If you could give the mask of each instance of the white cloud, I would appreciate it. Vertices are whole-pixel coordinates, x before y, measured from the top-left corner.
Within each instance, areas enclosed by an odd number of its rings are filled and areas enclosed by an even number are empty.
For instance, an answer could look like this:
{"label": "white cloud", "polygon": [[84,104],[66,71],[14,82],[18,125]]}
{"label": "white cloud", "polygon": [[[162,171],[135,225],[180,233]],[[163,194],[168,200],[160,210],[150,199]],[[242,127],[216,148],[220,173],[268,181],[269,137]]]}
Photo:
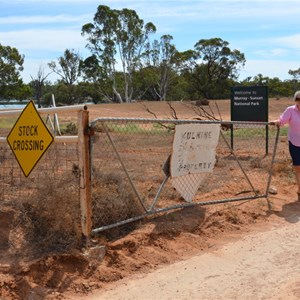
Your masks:
{"label": "white cloud", "polygon": [[36,50],[53,51],[63,51],[68,48],[80,49],[84,48],[86,43],[85,39],[81,35],[79,30],[64,29],[62,30],[48,29],[35,30],[31,29],[29,30],[16,31],[6,32],[0,32],[0,40],[3,45],[9,45],[15,47],[22,53],[22,51],[32,51]]}
{"label": "white cloud", "polygon": [[21,24],[43,24],[64,23],[71,23],[69,22],[75,23],[82,22],[82,24],[91,20],[92,19],[92,15],[65,15],[61,14],[63,15],[56,15],[52,16],[48,15],[22,16],[17,16],[1,17],[0,20],[0,24],[14,24],[12,25]]}
{"label": "white cloud", "polygon": [[299,68],[300,64],[298,60],[293,61],[293,60],[289,61],[275,60],[247,60],[244,68],[240,72],[240,79],[242,80],[249,76],[253,77],[259,74],[261,74],[264,76],[272,78],[277,77],[282,80],[291,79],[288,73],[289,70],[295,70]]}
{"label": "white cloud", "polygon": [[271,48],[273,49],[257,50],[252,52],[257,55],[263,57],[268,58],[273,57],[271,58],[278,57],[288,54],[290,52],[286,49],[280,48]]}
{"label": "white cloud", "polygon": [[[200,1],[136,1],[130,5],[130,8],[138,9],[141,15],[151,18],[164,17],[168,18],[177,17],[191,19],[206,20],[208,19],[215,20],[217,24],[219,19],[228,19],[228,21],[237,20],[250,21],[260,17],[262,21],[269,19],[276,21],[273,19],[279,17],[281,21],[285,19],[297,18],[300,11],[300,6],[295,4],[298,0],[277,1],[269,0],[247,0],[243,1],[239,0],[221,0],[217,1],[205,0]],[[131,1],[117,1],[111,6],[125,7],[125,5]],[[108,6],[111,1],[106,1]],[[167,2],[173,2],[172,6]]]}
{"label": "white cloud", "polygon": [[295,59],[299,57],[300,41],[300,34],[296,34],[294,35],[290,35],[278,37],[253,38],[245,39],[240,38],[231,43],[231,46],[238,49],[246,55],[246,60],[248,57],[252,59],[258,58],[267,59],[277,59],[281,58],[283,61],[288,60],[292,57]]}
{"label": "white cloud", "polygon": [[[23,3],[23,4],[30,5],[37,3],[41,3],[45,5],[45,4],[50,3],[56,2],[63,3],[86,3],[84,4],[91,3],[99,3],[99,1],[97,0],[13,0],[15,3],[19,5]],[[1,2],[6,3],[10,3],[12,0],[1,0]],[[111,2],[115,2],[115,0],[110,0]],[[118,0],[117,2],[119,2]]]}
{"label": "white cloud", "polygon": [[279,44],[285,45],[286,47],[300,49],[300,33],[298,34],[296,34],[288,36],[275,38],[274,41],[278,43]]}

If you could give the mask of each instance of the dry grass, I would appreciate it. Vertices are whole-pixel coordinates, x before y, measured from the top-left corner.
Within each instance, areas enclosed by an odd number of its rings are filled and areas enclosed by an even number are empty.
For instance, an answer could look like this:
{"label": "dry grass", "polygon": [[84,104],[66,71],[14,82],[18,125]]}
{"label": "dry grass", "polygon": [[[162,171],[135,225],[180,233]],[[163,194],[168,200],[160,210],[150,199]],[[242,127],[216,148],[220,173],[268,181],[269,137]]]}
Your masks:
{"label": "dry grass", "polygon": [[40,184],[39,189],[35,191],[31,197],[19,204],[20,208],[20,213],[15,221],[22,229],[27,245],[35,254],[56,251],[61,251],[67,249],[71,246],[79,245],[81,239],[80,216],[80,205],[78,199],[78,180],[73,174],[62,174],[54,178],[49,175],[49,180],[45,181]]}
{"label": "dry grass", "polygon": [[93,209],[99,213],[93,215],[93,216],[97,215],[99,217],[93,220],[93,225],[95,228],[114,223],[139,215],[143,212],[141,205],[139,205],[133,192],[127,181],[126,181],[119,175],[115,173],[100,173],[99,171],[95,171],[93,178],[92,195]]}

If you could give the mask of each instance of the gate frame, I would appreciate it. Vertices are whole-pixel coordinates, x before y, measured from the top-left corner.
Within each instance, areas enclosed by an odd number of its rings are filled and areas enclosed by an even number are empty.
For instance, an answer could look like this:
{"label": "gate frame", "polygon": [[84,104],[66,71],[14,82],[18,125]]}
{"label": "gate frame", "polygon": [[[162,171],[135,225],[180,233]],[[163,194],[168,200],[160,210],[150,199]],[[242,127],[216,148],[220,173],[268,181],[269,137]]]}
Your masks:
{"label": "gate frame", "polygon": [[[145,217],[159,213],[182,208],[196,206],[202,206],[247,200],[254,200],[262,198],[266,199],[270,208],[270,204],[268,198],[272,175],[272,171],[277,150],[280,128],[277,127],[273,151],[271,159],[270,168],[268,171],[269,174],[265,193],[262,195],[258,195],[247,175],[243,169],[238,159],[235,155],[234,150],[226,140],[222,132],[221,134],[228,148],[234,156],[246,179],[252,188],[255,195],[253,196],[225,199],[220,199],[211,201],[187,203],[175,205],[164,208],[153,210],[153,207],[157,201],[156,196],[149,210],[146,209],[145,213],[113,224],[101,226],[100,228],[91,229],[91,235],[110,229],[143,219]],[[122,121],[164,123],[174,123],[178,124],[191,123],[195,123],[199,124],[204,123],[217,123],[226,126],[229,124],[232,126],[236,124],[261,125],[259,126],[265,125],[266,127],[269,125],[274,125],[270,122],[237,121],[230,121],[192,120],[184,119],[180,120],[176,119],[159,119],[137,118],[123,118],[101,117],[93,120],[90,125],[90,129],[94,132],[94,127],[97,122],[102,121]],[[166,176],[158,191],[158,195],[163,186],[170,177]],[[92,165],[93,147],[93,138],[91,138],[91,163]],[[115,151],[117,152],[107,130],[105,131]],[[120,156],[116,153],[118,158]],[[122,160],[121,163],[123,167]]]}

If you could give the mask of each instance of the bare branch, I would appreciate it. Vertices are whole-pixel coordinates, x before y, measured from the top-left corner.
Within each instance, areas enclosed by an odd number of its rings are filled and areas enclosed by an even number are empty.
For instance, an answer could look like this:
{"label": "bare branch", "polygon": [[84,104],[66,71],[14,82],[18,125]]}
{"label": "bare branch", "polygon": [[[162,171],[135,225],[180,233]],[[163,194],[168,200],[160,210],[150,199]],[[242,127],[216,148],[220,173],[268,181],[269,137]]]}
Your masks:
{"label": "bare branch", "polygon": [[[173,124],[173,126],[171,125],[166,125],[160,122],[159,121],[160,126],[167,129],[169,131],[173,131],[175,128]],[[152,111],[144,104],[142,104],[142,105],[148,113],[149,113],[154,116],[155,119],[158,119],[157,115]]]}
{"label": "bare branch", "polygon": [[[208,103],[208,109],[205,108],[201,106],[197,106],[194,104],[188,103],[185,105],[189,105],[197,116],[192,119],[199,120],[205,120],[220,121],[221,123],[221,128],[224,130],[228,130],[232,127],[230,123],[222,122],[222,119],[220,111],[218,106],[217,103],[215,103],[219,118],[218,116],[217,118],[212,108]],[[168,101],[167,103],[171,112],[171,115],[172,119],[176,119],[177,120],[179,119],[177,113],[175,109],[172,105],[171,101]],[[156,114],[152,111],[145,105],[141,105],[144,107],[146,111],[152,115],[157,119],[158,119]],[[164,124],[160,123],[161,126],[168,129],[169,130],[174,130],[174,126],[168,126]]]}
{"label": "bare branch", "polygon": [[172,105],[171,102],[172,101],[168,101],[167,103],[171,111],[172,118],[174,119],[178,119],[176,112],[176,111]]}
{"label": "bare branch", "polygon": [[220,120],[222,120],[221,114],[218,106],[217,102],[215,102],[215,105],[217,109]]}
{"label": "bare branch", "polygon": [[142,105],[148,113],[149,113],[154,116],[155,119],[158,119],[155,113],[150,110],[145,104],[142,104]]}

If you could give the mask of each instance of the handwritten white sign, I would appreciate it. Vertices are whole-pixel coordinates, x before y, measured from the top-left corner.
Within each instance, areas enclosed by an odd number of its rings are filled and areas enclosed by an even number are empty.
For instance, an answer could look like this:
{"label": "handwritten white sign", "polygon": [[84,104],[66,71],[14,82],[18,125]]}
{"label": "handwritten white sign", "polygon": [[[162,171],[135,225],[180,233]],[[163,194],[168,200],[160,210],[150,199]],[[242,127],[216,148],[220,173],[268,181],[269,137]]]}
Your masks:
{"label": "handwritten white sign", "polygon": [[208,172],[212,172],[215,164],[215,160],[216,147],[218,143],[220,128],[220,124],[186,124],[184,125],[177,125],[175,128],[175,132],[173,144],[173,148],[170,165],[171,182],[172,186],[176,189],[187,202],[191,202],[193,199],[202,181],[207,176]]}
{"label": "handwritten white sign", "polygon": [[170,178],[172,186],[179,192],[184,199],[184,200],[188,202],[192,202],[193,199],[198,190],[200,185],[202,181],[207,175],[207,173],[201,173],[197,174],[191,174],[185,175],[178,177]]}
{"label": "handwritten white sign", "polygon": [[173,149],[171,158],[170,171],[172,178],[182,176],[189,174],[195,174],[212,172],[215,164],[215,154],[220,132],[220,124],[183,124],[175,126],[175,132],[173,144]]}

